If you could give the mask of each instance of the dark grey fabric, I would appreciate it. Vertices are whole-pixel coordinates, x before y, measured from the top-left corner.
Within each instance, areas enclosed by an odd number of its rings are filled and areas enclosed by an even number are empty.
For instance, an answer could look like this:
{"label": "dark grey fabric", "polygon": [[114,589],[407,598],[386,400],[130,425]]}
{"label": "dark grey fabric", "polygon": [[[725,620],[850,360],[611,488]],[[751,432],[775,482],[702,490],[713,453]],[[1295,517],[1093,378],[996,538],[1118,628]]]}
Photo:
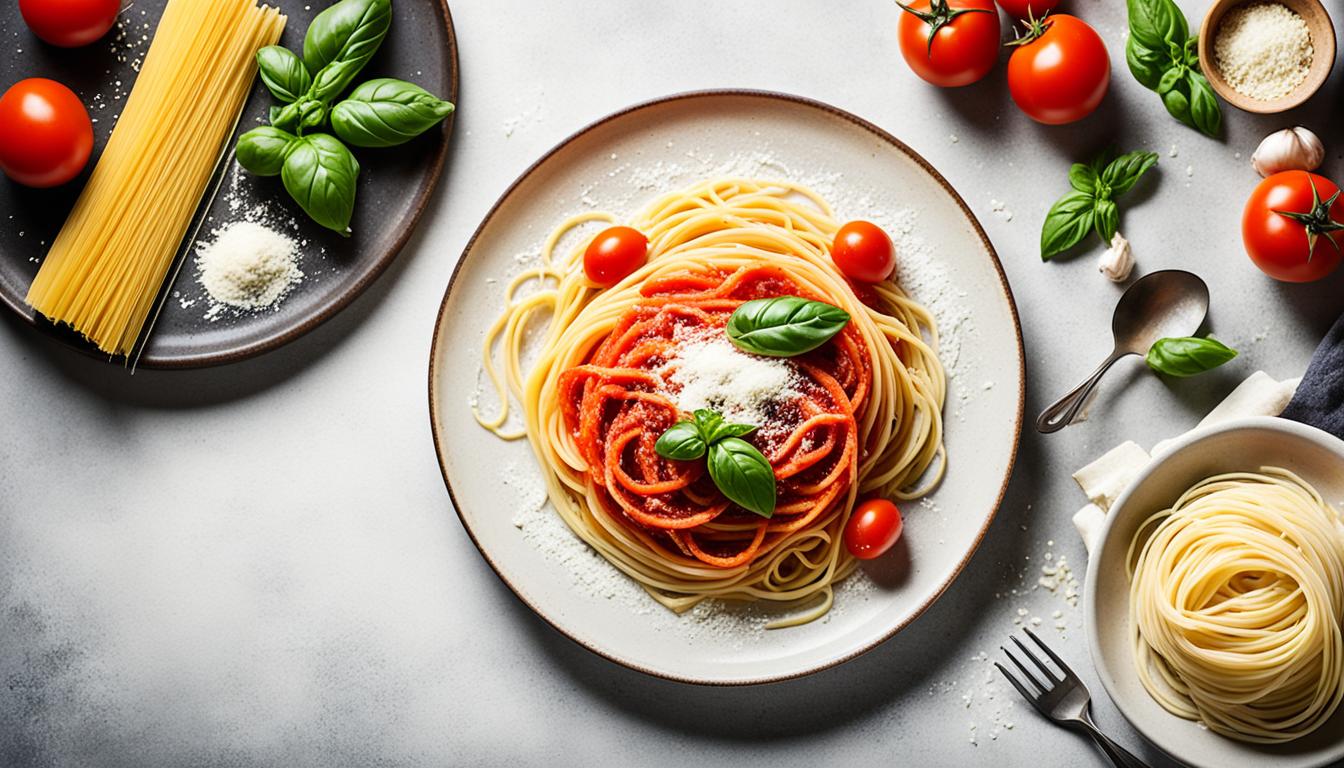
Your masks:
{"label": "dark grey fabric", "polygon": [[1314,426],[1344,439],[1344,316],[1341,316],[1313,354],[1310,364],[1294,396],[1281,416]]}

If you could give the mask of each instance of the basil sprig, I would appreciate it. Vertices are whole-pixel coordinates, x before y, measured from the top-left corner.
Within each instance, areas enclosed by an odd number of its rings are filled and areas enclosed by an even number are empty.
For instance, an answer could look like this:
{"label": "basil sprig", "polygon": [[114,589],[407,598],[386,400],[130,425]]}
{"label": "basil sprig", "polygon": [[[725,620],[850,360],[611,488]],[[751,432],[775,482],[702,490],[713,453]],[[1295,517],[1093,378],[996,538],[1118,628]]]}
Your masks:
{"label": "basil sprig", "polygon": [[346,236],[353,211],[360,165],[342,142],[361,147],[387,147],[405,143],[435,126],[453,111],[453,105],[408,82],[384,78],[372,80],[356,88],[347,100],[331,105],[371,60],[386,36],[391,24],[391,0],[341,0],[317,15],[305,34],[302,56],[280,46],[267,46],[256,53],[260,77],[270,93],[279,103],[268,110],[271,125],[249,131],[238,139],[236,154],[240,165],[254,174],[266,176],[282,175],[287,191],[314,221]]}
{"label": "basil sprig", "polygon": [[667,459],[693,461],[706,456],[709,475],[716,486],[730,501],[765,518],[772,517],[776,504],[776,484],[773,468],[761,452],[742,438],[757,430],[754,425],[727,423],[721,414],[708,409],[697,409],[692,420],[678,422],[664,432],[655,443],[655,452]]}
{"label": "basil sprig", "polygon": [[1200,69],[1196,38],[1190,35],[1186,17],[1173,0],[1127,0],[1129,28],[1126,57],[1130,71],[1141,84],[1158,93],[1170,114],[1182,122],[1211,137],[1221,134],[1222,115],[1215,93]]}
{"label": "basil sprig", "polygon": [[1153,152],[1133,151],[1112,159],[1106,152],[1089,164],[1074,163],[1069,172],[1069,180],[1073,190],[1058,200],[1047,213],[1041,232],[1040,247],[1042,260],[1048,260],[1081,242],[1092,230],[1107,245],[1118,230],[1119,211],[1114,199],[1132,188],[1143,174],[1159,160]]}
{"label": "basil sprig", "polygon": [[819,347],[839,333],[851,319],[846,311],[832,305],[795,296],[780,296],[772,298],[748,301],[739,306],[730,317],[726,331],[731,342],[741,350],[754,354],[772,357],[790,357],[806,353]]}
{"label": "basil sprig", "polygon": [[1209,338],[1188,337],[1184,338],[1164,338],[1157,341],[1149,350],[1145,359],[1150,368],[1160,373],[1178,377],[1189,377],[1211,370],[1235,358],[1238,353],[1215,339]]}

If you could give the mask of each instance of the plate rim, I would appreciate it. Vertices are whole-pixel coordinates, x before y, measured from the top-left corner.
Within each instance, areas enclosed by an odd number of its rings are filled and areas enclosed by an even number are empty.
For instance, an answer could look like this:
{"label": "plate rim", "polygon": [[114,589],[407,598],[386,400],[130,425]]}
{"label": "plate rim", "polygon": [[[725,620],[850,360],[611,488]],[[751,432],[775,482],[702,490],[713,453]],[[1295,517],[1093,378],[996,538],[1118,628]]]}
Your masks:
{"label": "plate rim", "polygon": [[[1097,578],[1101,568],[1100,553],[1105,542],[1112,534],[1120,517],[1112,512],[1126,503],[1140,485],[1147,480],[1168,460],[1197,444],[1226,433],[1248,429],[1266,429],[1292,435],[1324,446],[1344,457],[1344,440],[1315,426],[1279,416],[1254,415],[1235,418],[1219,424],[1194,428],[1176,437],[1160,456],[1153,458],[1125,487],[1105,516],[1105,521],[1091,548],[1099,556],[1093,557],[1090,553],[1084,580],[1084,619],[1089,658],[1107,696],[1126,722],[1146,741],[1165,755],[1183,764],[1192,758],[1171,751],[1166,745],[1169,741],[1156,739],[1149,729],[1131,718],[1129,699],[1118,698],[1110,681],[1115,677],[1103,663],[1098,623]],[[1306,764],[1317,768],[1335,764],[1344,754],[1344,740],[1334,753],[1324,755],[1321,761]]]}
{"label": "plate rim", "polygon": [[[146,353],[125,363],[128,367],[161,370],[194,370],[230,364],[256,357],[284,346],[314,330],[339,313],[367,290],[386,270],[400,253],[416,229],[440,180],[453,130],[455,110],[442,122],[442,139],[436,152],[429,161],[430,173],[418,186],[410,211],[390,247],[351,285],[295,324],[258,341],[213,352],[160,357]],[[118,359],[53,328],[25,303],[0,291],[0,303],[21,323],[59,346],[98,360],[117,363]],[[459,54],[454,25],[447,0],[437,0],[447,38],[442,63],[448,67],[449,101],[458,107],[460,78]]]}
{"label": "plate rim", "polygon": [[[618,665],[653,677],[674,682],[715,687],[733,687],[768,684],[801,678],[843,664],[878,647],[919,618],[947,591],[976,553],[1000,509],[1013,476],[1020,445],[1024,418],[1026,377],[1025,352],[1020,317],[1012,289],[995,248],[980,223],[956,189],[918,152],[879,126],[851,112],[813,98],[778,91],[742,88],[685,90],[635,103],[590,122],[559,141],[519,174],[489,208],[467,242],[453,270],[436,315],[429,356],[428,391],[430,427],[440,471],[458,520],[482,558],[513,595],[555,631],[587,650]],[[439,427],[441,407],[437,394],[440,336],[444,329],[448,303],[461,272],[476,243],[506,200],[535,172],[581,137],[611,122],[640,111],[677,102],[727,97],[754,98],[817,109],[860,127],[908,157],[944,189],[960,209],[990,257],[1012,317],[1018,364],[1017,410],[1014,415],[1012,447],[1004,475],[993,505],[969,548],[944,581],[915,610],[878,637],[842,655],[786,673],[727,679],[707,679],[656,670],[588,643],[564,627],[521,593],[503,572],[483,546],[463,514],[449,476]]]}

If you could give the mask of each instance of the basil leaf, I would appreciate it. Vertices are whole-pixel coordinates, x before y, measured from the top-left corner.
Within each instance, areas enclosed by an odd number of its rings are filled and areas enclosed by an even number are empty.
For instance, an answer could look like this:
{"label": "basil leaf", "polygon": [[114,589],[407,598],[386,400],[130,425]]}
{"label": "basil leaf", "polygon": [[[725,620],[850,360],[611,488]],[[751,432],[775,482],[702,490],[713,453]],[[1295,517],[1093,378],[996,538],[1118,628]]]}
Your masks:
{"label": "basil leaf", "polygon": [[1184,14],[1172,0],[1127,0],[1128,19],[1131,37],[1147,48],[1154,50],[1163,50],[1172,45],[1183,46],[1188,36],[1188,25]]}
{"label": "basil leaf", "polygon": [[1237,352],[1213,338],[1162,338],[1151,347],[1146,356],[1146,363],[1155,371],[1176,377],[1189,377],[1215,368],[1237,357]]}
{"label": "basil leaf", "polygon": [[776,482],[773,469],[763,454],[748,442],[736,437],[729,437],[709,447],[708,469],[711,479],[723,494],[732,502],[763,517],[770,518],[773,514],[776,504]]}
{"label": "basil leaf", "polygon": [[341,0],[319,14],[310,25],[305,36],[303,51],[303,62],[314,79],[311,95],[319,100],[328,101],[340,93],[366,65],[383,42],[391,23],[391,0]]}
{"label": "basil leaf", "polygon": [[1171,62],[1164,54],[1150,49],[1142,45],[1131,35],[1126,45],[1126,59],[1131,73],[1139,83],[1152,90],[1156,90],[1165,71]]}
{"label": "basil leaf", "polygon": [[731,316],[726,328],[727,335],[734,345],[746,352],[771,357],[791,357],[816,349],[838,334],[850,320],[849,313],[832,305],[795,296],[781,296],[773,298],[752,300],[740,305]]}
{"label": "basil leaf", "polygon": [[302,135],[307,132],[321,127],[326,120],[327,108],[322,102],[314,99],[306,98],[296,104],[299,113],[297,134]]}
{"label": "basil leaf", "polygon": [[1133,151],[1122,155],[1109,163],[1101,175],[1101,182],[1110,188],[1110,193],[1112,198],[1129,191],[1143,174],[1159,161],[1156,152]]}
{"label": "basil leaf", "polygon": [[1186,85],[1182,83],[1162,95],[1163,102],[1169,113],[1185,124],[1194,127],[1190,109],[1190,101],[1188,97],[1182,90]]}
{"label": "basil leaf", "polygon": [[1052,257],[1067,250],[1084,239],[1092,228],[1095,202],[1093,195],[1075,190],[1068,193],[1055,203],[1047,214],[1042,230],[1040,244],[1042,260],[1048,260]]}
{"label": "basil leaf", "polygon": [[722,415],[715,411],[708,409],[698,409],[693,412],[693,419],[695,424],[706,437],[712,433],[723,421]]}
{"label": "basil leaf", "polygon": [[758,427],[754,425],[730,423],[719,423],[708,436],[708,442],[712,444],[730,437],[744,437],[756,431]]}
{"label": "basil leaf", "polygon": [[1092,166],[1079,163],[1074,163],[1069,170],[1069,180],[1072,187],[1077,191],[1090,194],[1095,193],[1098,176],[1097,172]]}
{"label": "basil leaf", "polygon": [[261,79],[274,98],[285,103],[297,102],[311,87],[312,80],[311,76],[298,56],[287,48],[273,45],[261,48],[256,55],[258,70]]}
{"label": "basil leaf", "polygon": [[272,126],[291,133],[297,133],[301,115],[299,103],[292,103],[281,107],[271,106],[269,114],[269,119]]}
{"label": "basil leaf", "polygon": [[694,422],[682,421],[675,424],[664,432],[655,443],[655,452],[662,457],[675,460],[694,460],[703,457],[707,450],[706,440],[698,426]]}
{"label": "basil leaf", "polygon": [[1190,114],[1194,127],[1206,135],[1215,138],[1221,134],[1222,120],[1221,109],[1213,89],[1203,74],[1190,68],[1187,73],[1190,90]]}
{"label": "basil leaf", "polygon": [[1093,214],[1093,228],[1104,244],[1109,244],[1118,229],[1118,209],[1115,203],[1109,199],[1097,199]]}
{"label": "basil leaf", "polygon": [[360,168],[357,160],[341,142],[330,135],[318,133],[296,139],[291,145],[283,166],[281,174],[284,185],[291,196],[316,223],[347,236],[353,210]]}
{"label": "basil leaf", "polygon": [[348,144],[361,147],[389,147],[404,143],[423,133],[446,118],[454,109],[454,104],[437,98],[419,86],[408,82],[387,78],[380,78],[363,83],[354,90],[347,99],[334,106],[331,117],[333,129],[336,135]]}
{"label": "basil leaf", "polygon": [[1183,81],[1186,71],[1183,65],[1177,65],[1165,71],[1162,75],[1157,85],[1154,89],[1159,95],[1165,94]]}
{"label": "basil leaf", "polygon": [[293,135],[272,126],[263,126],[250,130],[239,137],[235,149],[237,162],[249,172],[259,176],[274,176],[280,174],[285,161],[286,152],[291,143],[297,139]]}

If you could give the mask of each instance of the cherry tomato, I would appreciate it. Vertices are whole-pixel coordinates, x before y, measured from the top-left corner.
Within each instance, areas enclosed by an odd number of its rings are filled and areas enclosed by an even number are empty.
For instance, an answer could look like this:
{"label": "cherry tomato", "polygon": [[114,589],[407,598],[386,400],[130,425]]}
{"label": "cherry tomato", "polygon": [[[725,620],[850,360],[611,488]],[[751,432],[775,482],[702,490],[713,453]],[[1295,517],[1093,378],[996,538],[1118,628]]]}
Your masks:
{"label": "cherry tomato", "polygon": [[1052,125],[1070,123],[1084,118],[1095,110],[1107,92],[1110,78],[1110,62],[1103,40],[1094,29],[1076,17],[1060,14],[1036,21],[1011,55],[1008,66],[1008,80],[1011,96],[1020,109],[1036,121]]}
{"label": "cherry tomato", "polygon": [[980,80],[993,68],[999,56],[1000,24],[997,10],[992,0],[914,0],[908,5],[904,5],[898,28],[901,51],[908,65],[920,77],[930,83],[942,87],[964,86]]}
{"label": "cherry tomato", "polygon": [[857,220],[846,223],[838,231],[832,247],[832,259],[841,272],[854,280],[865,283],[877,283],[887,279],[893,273],[896,263],[894,244],[885,231],[876,225],[866,221]]}
{"label": "cherry tomato", "polygon": [[14,84],[0,98],[0,171],[17,183],[32,187],[51,187],[70,181],[83,170],[91,153],[94,140],[92,125],[86,108],[77,96],[66,86],[48,79],[30,78]]}
{"label": "cherry tomato", "polygon": [[997,0],[998,4],[1013,18],[1021,20],[1032,18],[1040,19],[1053,10],[1058,4],[1059,0]]}
{"label": "cherry tomato", "polygon": [[891,502],[884,499],[871,499],[861,503],[856,507],[845,528],[843,537],[846,548],[854,557],[867,560],[876,558],[888,551],[898,541],[903,529],[903,522],[899,509]]}
{"label": "cherry tomato", "polygon": [[37,37],[50,44],[61,47],[77,47],[90,44],[103,37],[114,24],[120,9],[120,0],[19,0],[19,8],[25,22]]}
{"label": "cherry tomato", "polygon": [[1341,262],[1341,248],[1344,244],[1344,201],[1336,184],[1319,175],[1299,170],[1290,170],[1271,175],[1260,182],[1251,195],[1244,210],[1242,224],[1243,243],[1250,258],[1264,273],[1280,281],[1307,282],[1321,279],[1335,270]]}
{"label": "cherry tomato", "polygon": [[623,226],[613,226],[599,233],[589,245],[584,253],[584,271],[589,280],[598,286],[607,287],[614,285],[644,264],[647,256],[648,240],[644,234],[632,228]]}

